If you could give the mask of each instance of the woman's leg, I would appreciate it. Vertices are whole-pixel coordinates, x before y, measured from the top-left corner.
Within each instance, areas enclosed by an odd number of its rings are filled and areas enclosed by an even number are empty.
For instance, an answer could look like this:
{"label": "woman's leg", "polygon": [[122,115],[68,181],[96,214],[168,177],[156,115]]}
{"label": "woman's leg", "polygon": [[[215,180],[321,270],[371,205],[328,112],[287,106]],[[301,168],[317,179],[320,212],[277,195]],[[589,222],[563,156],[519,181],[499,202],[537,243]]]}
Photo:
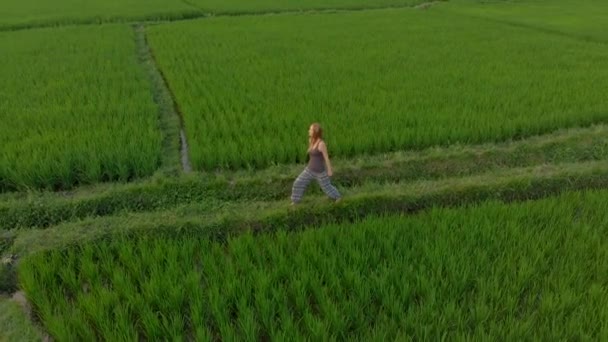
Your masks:
{"label": "woman's leg", "polygon": [[307,169],[304,169],[293,183],[292,190],[291,201],[296,204],[299,203],[302,198],[307,187],[314,177]]}
{"label": "woman's leg", "polygon": [[319,174],[315,175],[315,177],[320,186],[326,195],[331,198],[335,200],[337,200],[341,198],[341,196],[339,192],[331,183],[330,179],[327,174],[328,173],[324,172]]}

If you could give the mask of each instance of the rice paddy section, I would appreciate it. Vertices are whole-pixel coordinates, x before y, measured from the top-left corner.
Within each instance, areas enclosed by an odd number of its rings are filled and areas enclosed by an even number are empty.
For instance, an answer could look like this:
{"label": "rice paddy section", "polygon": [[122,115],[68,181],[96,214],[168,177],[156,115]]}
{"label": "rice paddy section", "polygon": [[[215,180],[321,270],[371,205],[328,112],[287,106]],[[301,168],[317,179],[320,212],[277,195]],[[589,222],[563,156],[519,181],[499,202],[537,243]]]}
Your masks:
{"label": "rice paddy section", "polygon": [[402,9],[307,16],[282,16],[219,18],[154,26],[149,29],[150,45],[182,111],[194,169],[241,168],[261,168],[272,164],[302,162],[305,158],[306,131],[310,122],[319,121],[324,125],[331,155],[342,157],[457,143],[475,143],[518,138],[544,133],[563,127],[586,125],[608,119],[608,104],[604,90],[608,84],[608,69],[603,67],[608,51],[603,45],[578,41],[565,37],[434,10],[423,11]]}
{"label": "rice paddy section", "polygon": [[354,224],[332,225],[290,234],[283,231],[255,236],[246,234],[218,243],[192,236],[166,239],[142,238],[107,241],[36,254],[23,260],[19,269],[21,284],[49,334],[57,340],[92,339],[117,340],[193,338],[199,340],[313,339],[317,340],[344,339],[382,340],[419,339],[584,339],[601,340],[608,337],[608,210],[605,191],[567,193],[553,198],[514,204],[491,202],[461,209],[433,209],[415,216],[394,216],[369,218]]}
{"label": "rice paddy section", "polygon": [[18,29],[45,26],[54,26],[70,24],[91,24],[107,22],[122,22],[144,20],[156,21],[165,20],[178,20],[209,15],[222,14],[232,15],[277,12],[300,12],[319,10],[356,10],[378,8],[415,6],[427,0],[302,0],[258,0],[254,1],[236,0],[152,0],[148,1],[140,0],[59,0],[51,2],[42,2],[34,0],[3,0],[3,12],[0,15],[0,29]]}
{"label": "rice paddy section", "polygon": [[149,83],[143,69],[138,63],[132,29],[124,26],[45,29],[0,33],[0,42],[3,52],[3,61],[0,65],[0,89],[0,122],[0,191],[30,188],[64,189],[81,184],[119,180],[124,181],[152,174],[159,165],[162,138],[158,121],[158,110],[153,101]]}
{"label": "rice paddy section", "polygon": [[578,39],[608,43],[608,2],[601,0],[565,0],[521,1],[513,2],[499,1],[479,3],[479,1],[463,0],[450,0],[448,4],[442,6],[440,10],[447,10],[462,14],[484,18],[506,24],[568,36]]}
{"label": "rice paddy section", "polygon": [[10,29],[67,24],[73,24],[96,23],[112,21],[143,20],[176,19],[202,15],[197,9],[179,0],[59,0],[49,1],[27,0],[3,0],[0,15],[0,28],[6,28]]}

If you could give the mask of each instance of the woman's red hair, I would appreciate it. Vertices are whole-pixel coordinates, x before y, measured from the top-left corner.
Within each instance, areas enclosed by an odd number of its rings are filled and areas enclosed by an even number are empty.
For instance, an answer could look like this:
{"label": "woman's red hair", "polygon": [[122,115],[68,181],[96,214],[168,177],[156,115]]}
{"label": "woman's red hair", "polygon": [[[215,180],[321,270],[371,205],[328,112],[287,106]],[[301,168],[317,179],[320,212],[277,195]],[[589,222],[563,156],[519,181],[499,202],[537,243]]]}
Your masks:
{"label": "woman's red hair", "polygon": [[311,124],[312,130],[312,134],[309,139],[309,149],[320,139],[322,139],[323,133],[322,127],[321,127],[319,123],[313,123]]}

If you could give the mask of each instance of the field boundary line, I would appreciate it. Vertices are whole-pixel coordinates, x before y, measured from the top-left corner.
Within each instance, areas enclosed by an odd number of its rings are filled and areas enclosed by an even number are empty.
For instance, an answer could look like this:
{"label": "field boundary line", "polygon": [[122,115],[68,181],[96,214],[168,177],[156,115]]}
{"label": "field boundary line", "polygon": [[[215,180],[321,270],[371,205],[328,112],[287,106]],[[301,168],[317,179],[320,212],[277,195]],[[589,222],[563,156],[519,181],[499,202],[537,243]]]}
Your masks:
{"label": "field boundary line", "polygon": [[22,257],[42,251],[123,234],[152,234],[156,232],[174,235],[186,232],[192,232],[215,239],[224,240],[230,236],[247,231],[262,233],[279,229],[296,230],[305,227],[314,227],[325,224],[350,221],[372,215],[391,214],[413,214],[436,207],[464,207],[488,201],[500,201],[505,203],[529,201],[548,197],[571,191],[608,190],[608,161],[565,164],[563,165],[545,165],[507,170],[498,174],[494,173],[437,181],[424,181],[413,184],[399,184],[380,186],[376,188],[361,188],[348,194],[341,203],[333,204],[322,200],[322,195],[310,196],[298,208],[291,208],[287,200],[252,202],[214,210],[208,216],[198,213],[186,214],[182,211],[167,211],[151,213],[130,214],[105,217],[91,217],[80,221],[63,223],[44,229],[23,229],[16,234],[14,243],[8,252]]}
{"label": "field boundary line", "polygon": [[292,15],[312,15],[335,14],[358,12],[407,9],[423,10],[450,0],[440,0],[416,4],[404,5],[394,5],[375,7],[358,7],[305,9],[283,10],[271,9],[265,10],[217,11],[207,10],[186,1],[181,1],[197,10],[196,12],[190,12],[183,14],[167,12],[166,14],[167,18],[150,19],[133,17],[131,18],[127,17],[123,18],[117,17],[102,21],[100,21],[96,18],[84,19],[74,19],[73,21],[63,22],[52,21],[39,23],[25,23],[0,25],[0,32],[8,32],[29,30],[47,28],[57,28],[75,26],[91,26],[109,24],[144,25],[162,24],[211,18],[226,17],[257,16]]}
{"label": "field boundary line", "polygon": [[[586,35],[563,31],[554,29],[546,28],[524,23],[520,23],[507,20],[492,18],[482,18],[484,19],[493,22],[509,26],[530,30],[571,39],[581,42],[587,43],[591,43],[608,44],[608,41],[603,40],[591,37]],[[476,18],[478,17],[472,16]]]}
{"label": "field boundary line", "polygon": [[195,9],[198,11],[202,11],[200,12],[204,13],[204,10],[199,6],[193,3],[189,0],[181,0],[182,3]]}
{"label": "field boundary line", "polygon": [[175,175],[178,173],[176,169],[181,166],[181,171],[188,173],[192,171],[192,169],[188,155],[188,148],[183,119],[183,116],[174,95],[169,86],[167,79],[159,67],[153,52],[148,42],[146,30],[144,25],[139,24],[133,26],[139,56],[146,69],[151,83],[154,100],[158,107],[159,111],[159,115],[160,127],[163,134],[163,151],[161,172],[170,175]]}
{"label": "field boundary line", "polygon": [[458,10],[453,10],[449,9],[442,12],[447,13],[451,13],[460,16],[467,17],[505,26],[507,26],[538,32],[550,35],[558,36],[564,38],[573,40],[584,43],[608,44],[608,40],[598,39],[587,35],[564,31],[557,29],[548,28],[520,22],[513,21],[506,19],[493,18],[493,17],[458,12]]}

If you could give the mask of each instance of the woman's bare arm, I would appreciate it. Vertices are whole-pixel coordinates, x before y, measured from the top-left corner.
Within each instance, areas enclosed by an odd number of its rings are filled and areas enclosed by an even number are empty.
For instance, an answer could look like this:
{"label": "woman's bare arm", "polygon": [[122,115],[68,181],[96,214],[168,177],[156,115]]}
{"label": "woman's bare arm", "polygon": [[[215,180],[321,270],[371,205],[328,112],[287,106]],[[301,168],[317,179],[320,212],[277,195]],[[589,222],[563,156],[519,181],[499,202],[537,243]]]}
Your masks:
{"label": "woman's bare arm", "polygon": [[332,169],[330,160],[328,154],[327,148],[325,142],[321,141],[319,144],[318,148],[319,150],[322,154],[324,158],[327,169],[327,172],[328,176],[332,176],[333,175],[333,171]]}

